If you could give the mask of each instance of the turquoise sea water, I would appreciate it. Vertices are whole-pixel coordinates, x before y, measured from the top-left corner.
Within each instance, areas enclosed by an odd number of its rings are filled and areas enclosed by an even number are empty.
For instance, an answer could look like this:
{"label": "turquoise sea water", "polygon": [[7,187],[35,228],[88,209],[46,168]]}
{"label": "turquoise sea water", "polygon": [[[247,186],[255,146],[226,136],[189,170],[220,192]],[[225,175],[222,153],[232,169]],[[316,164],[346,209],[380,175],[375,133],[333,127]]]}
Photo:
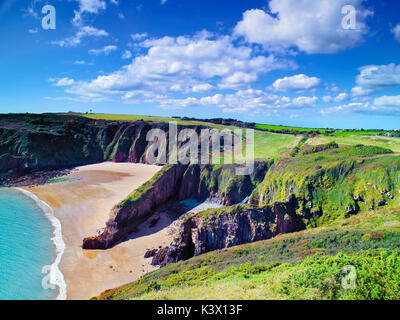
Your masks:
{"label": "turquoise sea water", "polygon": [[0,189],[0,300],[13,299],[33,300],[56,299],[59,290],[43,289],[42,284],[42,279],[47,275],[42,273],[42,268],[46,265],[52,265],[56,257],[55,246],[51,240],[54,231],[50,222],[38,205],[30,198],[16,190],[4,189]]}

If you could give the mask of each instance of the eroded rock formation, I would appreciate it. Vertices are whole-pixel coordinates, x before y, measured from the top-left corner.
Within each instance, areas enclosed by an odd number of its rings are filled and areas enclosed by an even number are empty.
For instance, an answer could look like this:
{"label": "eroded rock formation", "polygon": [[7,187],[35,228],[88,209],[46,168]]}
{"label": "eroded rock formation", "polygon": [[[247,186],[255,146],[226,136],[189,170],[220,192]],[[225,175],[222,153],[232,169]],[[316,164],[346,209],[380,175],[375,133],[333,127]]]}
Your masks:
{"label": "eroded rock formation", "polygon": [[292,232],[303,230],[306,226],[302,218],[296,214],[296,200],[293,196],[285,203],[277,203],[273,206],[257,207],[244,205],[240,205],[218,209],[214,209],[205,211],[188,218],[182,223],[177,236],[170,246],[161,249],[156,252],[153,258],[152,264],[157,265],[164,266],[168,264],[183,260],[208,252],[229,247],[261,240],[269,239],[279,234]]}

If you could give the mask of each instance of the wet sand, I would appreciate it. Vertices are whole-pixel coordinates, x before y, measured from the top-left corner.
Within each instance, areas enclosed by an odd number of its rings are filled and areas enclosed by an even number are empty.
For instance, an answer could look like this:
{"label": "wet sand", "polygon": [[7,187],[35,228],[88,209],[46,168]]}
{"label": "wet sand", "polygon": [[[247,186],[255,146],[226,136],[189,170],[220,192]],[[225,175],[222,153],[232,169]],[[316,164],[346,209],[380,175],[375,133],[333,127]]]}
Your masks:
{"label": "wet sand", "polygon": [[151,259],[144,259],[144,255],[147,249],[169,245],[172,239],[170,230],[172,221],[167,214],[160,214],[160,219],[154,227],[149,228],[150,220],[141,225],[138,231],[131,236],[129,240],[121,243],[110,249],[104,250],[85,250],[81,248],[83,238],[92,235],[105,226],[109,213],[113,206],[122,200],[134,190],[152,177],[162,167],[139,164],[107,162],[103,163],[79,167],[67,175],[68,181],[33,187],[25,189],[35,194],[53,208],[55,216],[61,221],[63,237],[66,244],[66,248],[59,267],[63,274],[67,287],[67,299],[88,299],[107,289],[113,288],[132,281],[157,268],[150,265]]}

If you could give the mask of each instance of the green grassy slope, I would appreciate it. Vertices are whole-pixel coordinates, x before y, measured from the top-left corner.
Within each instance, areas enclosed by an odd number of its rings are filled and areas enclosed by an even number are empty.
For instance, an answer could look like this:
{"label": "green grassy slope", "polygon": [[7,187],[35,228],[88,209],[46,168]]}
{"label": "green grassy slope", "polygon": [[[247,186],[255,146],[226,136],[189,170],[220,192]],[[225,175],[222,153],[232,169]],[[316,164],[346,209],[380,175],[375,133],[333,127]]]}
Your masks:
{"label": "green grassy slope", "polygon": [[[183,262],[173,264],[151,273],[130,284],[104,292],[99,298],[104,299],[396,299],[400,293],[400,255],[398,250],[400,243],[400,211],[381,209],[373,212],[367,212],[327,226],[291,234],[282,235],[270,240],[257,242],[208,253]],[[345,275],[341,273],[343,267],[348,265],[355,266],[357,274],[355,290],[344,290],[340,283]]]}
{"label": "green grassy slope", "polygon": [[380,147],[387,148],[391,149],[393,152],[400,153],[400,138],[383,136],[367,136],[363,135],[341,136],[329,136],[319,135],[311,138],[306,144],[312,145],[316,145],[328,143],[333,141],[341,145],[346,145],[348,146],[361,144],[368,145],[372,145]]}
{"label": "green grassy slope", "polygon": [[324,133],[328,131],[333,131],[333,130],[322,128],[307,128],[297,127],[287,126],[275,125],[259,124],[255,124],[255,129],[265,130],[272,131],[285,131],[301,133],[311,132],[315,131],[316,132]]}
{"label": "green grassy slope", "polygon": [[283,159],[276,162],[267,173],[263,183],[254,191],[250,200],[252,204],[263,205],[286,201],[291,195],[295,195],[298,200],[298,213],[303,216],[314,226],[318,225],[353,214],[385,205],[398,208],[397,194],[400,187],[400,156],[392,155],[390,150],[372,146],[360,146],[358,147],[347,147],[320,152],[289,159]]}

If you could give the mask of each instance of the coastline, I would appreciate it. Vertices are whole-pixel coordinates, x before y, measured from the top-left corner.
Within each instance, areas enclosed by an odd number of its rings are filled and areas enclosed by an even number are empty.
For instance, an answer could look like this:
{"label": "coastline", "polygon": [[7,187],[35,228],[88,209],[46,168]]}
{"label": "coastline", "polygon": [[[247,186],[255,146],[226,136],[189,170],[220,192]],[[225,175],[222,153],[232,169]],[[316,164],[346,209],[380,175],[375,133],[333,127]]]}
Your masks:
{"label": "coastline", "polygon": [[133,191],[151,178],[161,167],[141,164],[104,162],[102,163],[78,167],[62,177],[61,182],[21,188],[38,198],[44,208],[50,207],[54,213],[54,217],[59,220],[65,247],[63,254],[59,256],[59,268],[64,278],[66,285],[66,299],[78,300],[83,299],[88,299],[99,294],[103,291],[135,280],[143,275],[158,268],[150,265],[151,259],[145,259],[144,255],[147,249],[168,245],[171,239],[170,228],[172,222],[168,216],[161,214],[160,219],[155,227],[151,227],[148,221],[141,225],[138,231],[127,240],[107,250],[85,250],[81,248],[83,238],[94,234],[104,227],[111,209]]}
{"label": "coastline", "polygon": [[26,196],[34,200],[37,205],[43,212],[46,217],[50,222],[53,227],[53,233],[54,237],[51,238],[55,246],[56,252],[56,259],[50,267],[49,279],[49,283],[58,287],[59,291],[57,298],[57,300],[65,300],[67,296],[67,287],[64,278],[63,274],[59,268],[60,263],[65,249],[65,243],[62,236],[62,228],[60,220],[54,215],[54,211],[47,203],[40,199],[34,194],[25,189],[19,188],[13,188],[22,193]]}

